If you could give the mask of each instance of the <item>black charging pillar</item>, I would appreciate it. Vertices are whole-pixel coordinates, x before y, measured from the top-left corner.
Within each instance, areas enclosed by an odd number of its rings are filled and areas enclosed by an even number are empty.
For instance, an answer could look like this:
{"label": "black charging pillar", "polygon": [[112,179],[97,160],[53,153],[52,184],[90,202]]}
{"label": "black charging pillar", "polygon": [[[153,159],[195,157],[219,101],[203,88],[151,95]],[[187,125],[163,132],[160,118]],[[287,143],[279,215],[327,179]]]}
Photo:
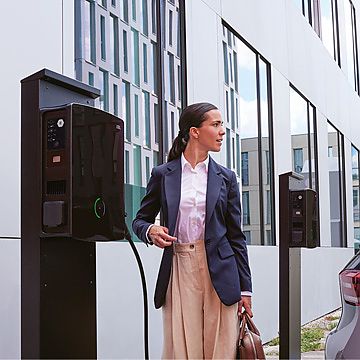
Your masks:
{"label": "black charging pillar", "polygon": [[21,80],[21,354],[22,358],[96,358],[96,255],[94,242],[75,241],[69,237],[55,236],[44,238],[39,235],[42,228],[42,170],[41,123],[41,109],[55,107],[71,103],[75,103],[94,106],[94,99],[100,95],[99,90],[45,69]]}
{"label": "black charging pillar", "polygon": [[279,175],[279,206],[280,228],[279,255],[279,311],[280,359],[301,359],[301,251],[301,247],[312,248],[319,246],[318,216],[318,210],[317,195],[315,191],[304,187],[304,176],[293,172],[290,172]]}

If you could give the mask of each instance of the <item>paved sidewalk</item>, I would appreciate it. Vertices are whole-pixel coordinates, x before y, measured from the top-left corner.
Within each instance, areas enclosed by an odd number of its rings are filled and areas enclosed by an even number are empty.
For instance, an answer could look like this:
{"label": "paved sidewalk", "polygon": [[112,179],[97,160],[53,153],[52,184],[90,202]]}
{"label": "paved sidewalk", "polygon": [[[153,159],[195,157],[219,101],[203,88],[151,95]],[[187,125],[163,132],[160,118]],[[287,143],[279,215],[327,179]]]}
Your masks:
{"label": "paved sidewalk", "polygon": [[[302,353],[301,355],[301,359],[325,359],[324,355],[324,351],[313,351],[311,352]],[[279,356],[271,355],[266,355],[266,359],[272,360],[279,359]]]}

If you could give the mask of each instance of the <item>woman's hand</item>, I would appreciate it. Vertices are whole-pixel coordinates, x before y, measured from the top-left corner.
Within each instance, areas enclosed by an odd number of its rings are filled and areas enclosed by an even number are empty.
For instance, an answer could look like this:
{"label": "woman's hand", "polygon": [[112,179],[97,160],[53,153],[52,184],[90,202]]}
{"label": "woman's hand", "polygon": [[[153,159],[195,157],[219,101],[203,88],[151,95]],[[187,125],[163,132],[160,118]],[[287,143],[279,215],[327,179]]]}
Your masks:
{"label": "woman's hand", "polygon": [[171,246],[173,242],[177,240],[177,238],[172,236],[168,235],[168,230],[165,226],[152,225],[149,231],[148,235],[151,240],[153,244],[160,248],[165,248],[163,247]]}
{"label": "woman's hand", "polygon": [[240,316],[242,312],[242,308],[244,307],[246,313],[251,317],[253,317],[253,314],[251,308],[252,306],[251,299],[252,301],[251,296],[244,296],[244,294],[238,304],[238,315]]}

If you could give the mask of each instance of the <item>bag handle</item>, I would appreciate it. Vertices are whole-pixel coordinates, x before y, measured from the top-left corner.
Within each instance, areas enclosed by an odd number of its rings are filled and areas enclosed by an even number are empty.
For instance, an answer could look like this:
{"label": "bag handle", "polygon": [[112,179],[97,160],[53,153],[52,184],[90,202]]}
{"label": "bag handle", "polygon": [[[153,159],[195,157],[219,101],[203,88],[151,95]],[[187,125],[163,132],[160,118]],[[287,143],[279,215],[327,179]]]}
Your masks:
{"label": "bag handle", "polygon": [[240,345],[241,341],[244,337],[245,334],[247,321],[246,320],[243,313],[240,316],[240,328],[238,340],[238,344]]}
{"label": "bag handle", "polygon": [[247,327],[248,327],[250,331],[251,331],[257,335],[260,336],[260,332],[259,331],[255,325],[253,321],[247,312],[244,311],[242,315],[246,320]]}

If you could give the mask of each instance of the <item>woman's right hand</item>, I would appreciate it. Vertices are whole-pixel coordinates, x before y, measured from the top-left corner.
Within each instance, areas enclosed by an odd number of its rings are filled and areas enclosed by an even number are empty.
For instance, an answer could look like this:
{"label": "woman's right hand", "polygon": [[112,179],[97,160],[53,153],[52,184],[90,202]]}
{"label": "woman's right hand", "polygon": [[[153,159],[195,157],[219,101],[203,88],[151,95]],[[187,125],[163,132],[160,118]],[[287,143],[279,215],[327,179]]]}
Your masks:
{"label": "woman's right hand", "polygon": [[155,245],[160,248],[165,248],[163,247],[171,246],[173,242],[177,240],[177,238],[169,235],[168,233],[168,229],[164,226],[152,225],[148,233],[149,238],[150,238],[154,245]]}

